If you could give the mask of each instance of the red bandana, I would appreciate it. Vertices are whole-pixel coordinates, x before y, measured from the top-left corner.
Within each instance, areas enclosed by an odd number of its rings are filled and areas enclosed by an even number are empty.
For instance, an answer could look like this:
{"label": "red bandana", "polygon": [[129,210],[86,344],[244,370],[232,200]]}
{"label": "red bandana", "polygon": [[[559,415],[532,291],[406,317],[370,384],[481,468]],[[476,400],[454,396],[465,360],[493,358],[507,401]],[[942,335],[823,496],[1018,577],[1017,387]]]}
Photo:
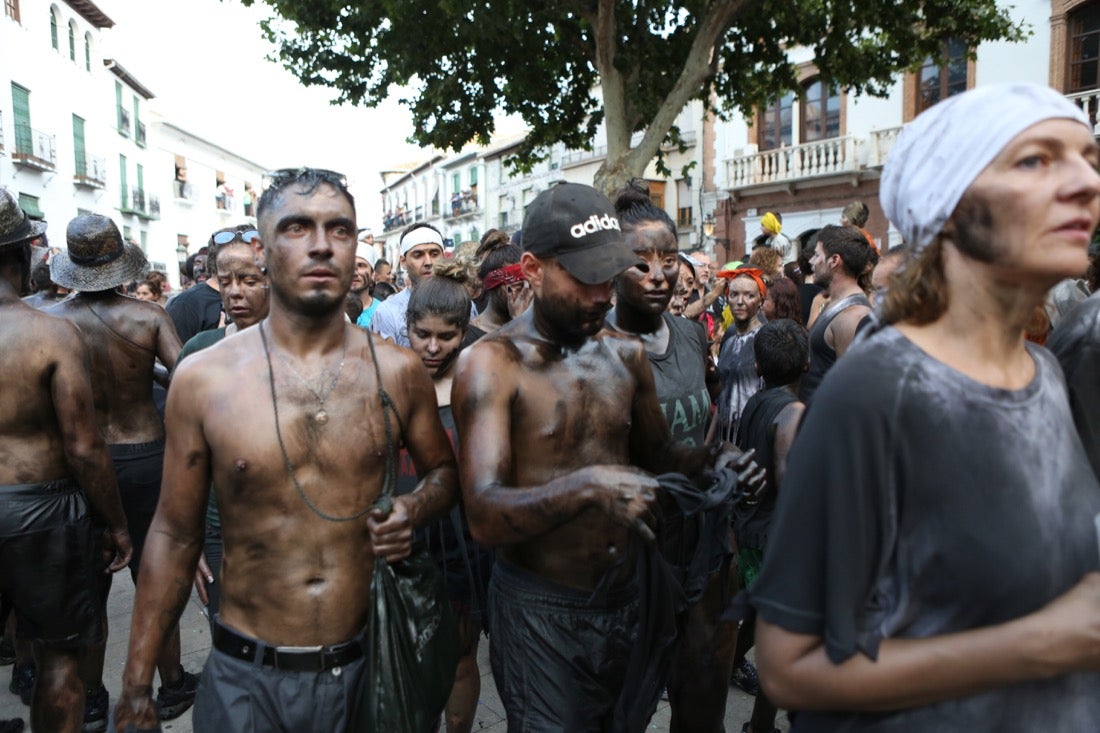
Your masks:
{"label": "red bandana", "polygon": [[523,274],[521,265],[516,263],[494,270],[487,274],[482,284],[483,290],[487,292],[503,285],[525,282],[526,278]]}
{"label": "red bandana", "polygon": [[745,276],[751,277],[756,283],[760,292],[761,298],[766,297],[767,289],[766,285],[763,279],[763,272],[760,268],[746,267],[742,267],[732,270],[722,270],[717,273],[718,277],[726,278],[731,280],[738,277]]}

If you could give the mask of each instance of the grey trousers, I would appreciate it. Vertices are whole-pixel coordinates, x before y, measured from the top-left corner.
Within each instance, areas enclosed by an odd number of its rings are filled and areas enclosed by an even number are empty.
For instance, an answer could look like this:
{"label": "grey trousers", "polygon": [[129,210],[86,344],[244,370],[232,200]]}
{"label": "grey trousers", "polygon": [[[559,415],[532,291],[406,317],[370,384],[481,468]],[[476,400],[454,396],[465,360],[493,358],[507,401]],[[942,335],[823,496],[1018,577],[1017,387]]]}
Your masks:
{"label": "grey trousers", "polygon": [[342,733],[347,730],[356,705],[360,679],[366,669],[366,658],[362,657],[349,665],[318,673],[289,672],[237,659],[212,648],[200,679],[192,720],[195,733],[292,733]]}

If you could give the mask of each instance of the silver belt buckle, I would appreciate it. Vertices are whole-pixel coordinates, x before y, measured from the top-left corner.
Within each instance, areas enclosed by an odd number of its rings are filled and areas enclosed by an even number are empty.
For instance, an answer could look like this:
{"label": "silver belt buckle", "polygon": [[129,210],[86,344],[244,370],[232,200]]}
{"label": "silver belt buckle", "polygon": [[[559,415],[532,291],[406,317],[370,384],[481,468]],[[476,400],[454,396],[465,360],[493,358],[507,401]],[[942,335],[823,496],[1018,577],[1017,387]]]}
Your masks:
{"label": "silver belt buckle", "polygon": [[321,653],[324,647],[321,645],[313,646],[279,646],[274,648],[275,669],[281,669],[279,660],[281,655],[299,655],[312,653],[317,655],[317,671],[321,671],[324,661]]}

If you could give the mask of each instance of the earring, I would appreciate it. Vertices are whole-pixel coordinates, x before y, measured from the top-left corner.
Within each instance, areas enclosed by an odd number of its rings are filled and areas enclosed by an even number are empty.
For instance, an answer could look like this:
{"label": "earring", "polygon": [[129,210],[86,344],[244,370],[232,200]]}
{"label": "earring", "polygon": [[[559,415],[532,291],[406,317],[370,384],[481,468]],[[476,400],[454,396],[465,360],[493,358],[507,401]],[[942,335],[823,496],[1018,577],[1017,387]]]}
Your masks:
{"label": "earring", "polygon": [[267,275],[267,270],[266,266],[260,266],[260,271],[262,275]]}

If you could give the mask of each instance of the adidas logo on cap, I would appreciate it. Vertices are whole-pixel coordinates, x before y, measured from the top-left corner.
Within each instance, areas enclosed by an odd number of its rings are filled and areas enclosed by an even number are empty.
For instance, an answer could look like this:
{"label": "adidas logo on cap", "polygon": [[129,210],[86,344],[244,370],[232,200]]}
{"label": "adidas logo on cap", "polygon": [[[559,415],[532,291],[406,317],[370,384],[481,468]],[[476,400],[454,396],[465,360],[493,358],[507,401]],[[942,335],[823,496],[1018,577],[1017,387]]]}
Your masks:
{"label": "adidas logo on cap", "polygon": [[601,216],[594,214],[586,220],[571,227],[570,232],[574,238],[582,238],[588,234],[606,230],[612,230],[621,231],[620,225],[617,219],[607,214]]}

